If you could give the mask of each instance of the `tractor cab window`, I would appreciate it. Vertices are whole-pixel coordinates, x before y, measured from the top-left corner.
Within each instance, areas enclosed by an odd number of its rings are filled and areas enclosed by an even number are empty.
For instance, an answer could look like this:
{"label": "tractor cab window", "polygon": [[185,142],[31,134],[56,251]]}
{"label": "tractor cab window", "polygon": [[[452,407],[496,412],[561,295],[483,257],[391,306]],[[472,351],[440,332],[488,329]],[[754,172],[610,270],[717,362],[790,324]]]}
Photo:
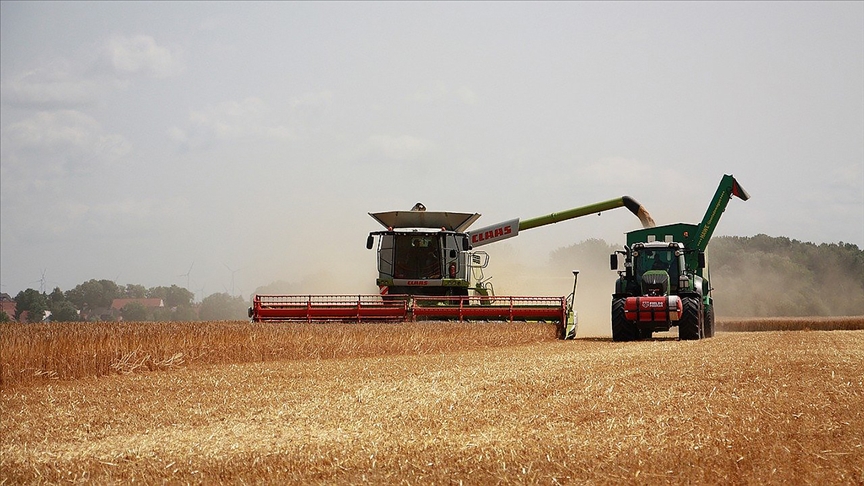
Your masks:
{"label": "tractor cab window", "polygon": [[647,248],[640,251],[636,263],[636,274],[640,279],[645,272],[649,270],[662,270],[667,272],[673,278],[677,277],[678,273],[678,258],[675,254],[674,249],[653,249]]}
{"label": "tractor cab window", "polygon": [[441,278],[441,272],[439,239],[435,235],[413,234],[399,236],[396,242],[395,255],[396,268],[394,277],[410,279]]}

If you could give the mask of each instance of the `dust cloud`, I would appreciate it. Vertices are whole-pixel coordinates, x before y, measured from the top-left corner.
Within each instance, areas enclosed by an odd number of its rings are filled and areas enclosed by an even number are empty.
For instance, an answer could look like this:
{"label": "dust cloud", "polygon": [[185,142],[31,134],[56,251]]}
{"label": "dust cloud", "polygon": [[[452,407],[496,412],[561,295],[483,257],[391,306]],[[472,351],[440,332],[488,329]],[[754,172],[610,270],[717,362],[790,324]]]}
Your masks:
{"label": "dust cloud", "polygon": [[554,250],[539,262],[536,255],[525,255],[517,251],[512,245],[503,244],[489,250],[490,262],[483,274],[492,282],[496,294],[502,295],[551,296],[568,296],[573,289],[574,277],[572,271],[579,270],[574,309],[579,315],[578,337],[611,337],[610,305],[617,273],[608,268],[609,256],[617,247],[607,244],[604,240],[589,239],[580,243]]}

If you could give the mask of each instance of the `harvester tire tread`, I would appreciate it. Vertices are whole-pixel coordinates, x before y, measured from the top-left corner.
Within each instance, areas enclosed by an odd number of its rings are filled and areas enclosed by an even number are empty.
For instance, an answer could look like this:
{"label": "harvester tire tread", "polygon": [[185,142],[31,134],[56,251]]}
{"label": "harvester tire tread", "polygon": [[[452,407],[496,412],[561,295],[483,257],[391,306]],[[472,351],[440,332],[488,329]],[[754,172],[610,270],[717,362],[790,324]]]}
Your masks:
{"label": "harvester tire tread", "polygon": [[679,331],[679,340],[697,340],[701,338],[703,334],[703,322],[702,303],[700,298],[696,297],[684,297],[682,300],[682,316],[678,323]]}
{"label": "harvester tire tread", "polygon": [[612,333],[613,341],[619,342],[628,341],[633,341],[638,339],[638,330],[634,323],[626,319],[625,314],[625,298],[615,298],[612,302],[612,310],[611,314],[612,326]]}

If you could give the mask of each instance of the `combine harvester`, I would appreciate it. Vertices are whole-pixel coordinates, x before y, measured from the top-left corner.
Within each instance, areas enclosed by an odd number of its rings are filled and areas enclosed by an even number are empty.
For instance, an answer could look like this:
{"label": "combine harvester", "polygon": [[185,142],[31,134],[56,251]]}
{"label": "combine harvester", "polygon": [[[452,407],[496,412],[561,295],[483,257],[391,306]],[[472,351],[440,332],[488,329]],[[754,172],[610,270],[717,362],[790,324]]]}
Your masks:
{"label": "combine harvester", "polygon": [[713,199],[699,225],[680,223],[653,227],[629,232],[624,250],[612,254],[610,260],[611,270],[618,270],[618,254],[625,257],[624,270],[619,272],[612,298],[611,315],[613,341],[627,341],[650,338],[653,332],[667,331],[677,325],[681,341],[714,337],[714,306],[704,252],[722,214],[732,196],[748,201],[749,195],[731,175],[725,175],[721,180]]}
{"label": "combine harvester", "polygon": [[378,239],[377,256],[379,294],[363,295],[255,295],[248,314],[253,321],[351,321],[355,322],[437,320],[480,321],[540,321],[557,323],[561,339],[575,337],[576,320],[572,309],[578,271],[574,271],[573,292],[567,297],[496,296],[481,270],[488,265],[489,255],[484,251],[473,251],[478,247],[517,236],[522,231],[624,206],[639,218],[645,228],[653,226],[653,221],[643,207],[629,196],[619,198],[527,220],[514,219],[471,231],[467,228],[479,218],[481,214],[429,211],[419,202],[412,210],[370,213],[386,230],[369,233],[366,248],[372,249]]}

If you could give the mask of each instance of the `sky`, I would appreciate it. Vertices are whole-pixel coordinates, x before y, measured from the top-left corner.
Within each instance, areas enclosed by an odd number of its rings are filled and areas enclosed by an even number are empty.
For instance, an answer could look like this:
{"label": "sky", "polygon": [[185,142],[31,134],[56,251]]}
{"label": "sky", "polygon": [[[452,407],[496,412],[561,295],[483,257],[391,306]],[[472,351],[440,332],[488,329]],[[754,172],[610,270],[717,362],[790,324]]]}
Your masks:
{"label": "sky", "polygon": [[[180,285],[200,298],[220,291],[248,297],[258,287],[282,280],[310,292],[376,293],[375,251],[365,249],[366,234],[381,228],[367,213],[409,209],[418,201],[431,210],[481,213],[477,228],[513,218],[530,218],[628,195],[643,204],[659,224],[700,221],[723,174],[733,174],[752,199],[731,201],[714,235],[771,235],[821,243],[864,243],[864,3],[858,2],[371,2],[4,2],[0,2],[0,290],[14,296],[25,288],[67,290],[92,278],[150,287]],[[546,262],[551,251],[592,238],[620,244],[639,221],[624,208],[523,232],[517,238],[484,247],[494,261],[496,253],[529,266]]]}

